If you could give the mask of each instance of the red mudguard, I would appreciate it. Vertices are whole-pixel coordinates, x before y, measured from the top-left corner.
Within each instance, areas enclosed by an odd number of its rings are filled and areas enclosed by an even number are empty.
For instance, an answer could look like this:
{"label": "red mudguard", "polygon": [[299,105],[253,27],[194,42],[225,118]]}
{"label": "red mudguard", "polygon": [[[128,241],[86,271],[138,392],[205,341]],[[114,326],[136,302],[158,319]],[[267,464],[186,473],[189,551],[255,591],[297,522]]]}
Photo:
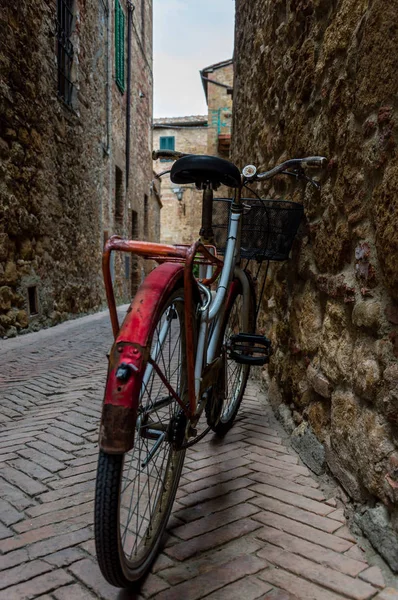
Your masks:
{"label": "red mudguard", "polygon": [[[150,338],[154,320],[160,317],[160,311],[164,302],[179,282],[183,285],[184,268],[181,264],[163,263],[151,272],[145,279],[134,298],[118,334],[110,354],[108,375],[106,384],[99,439],[100,448],[104,451],[110,453],[125,453],[133,447],[139,397],[147,359],[150,352]],[[116,372],[122,363],[127,366],[131,376],[124,382],[116,377]]]}

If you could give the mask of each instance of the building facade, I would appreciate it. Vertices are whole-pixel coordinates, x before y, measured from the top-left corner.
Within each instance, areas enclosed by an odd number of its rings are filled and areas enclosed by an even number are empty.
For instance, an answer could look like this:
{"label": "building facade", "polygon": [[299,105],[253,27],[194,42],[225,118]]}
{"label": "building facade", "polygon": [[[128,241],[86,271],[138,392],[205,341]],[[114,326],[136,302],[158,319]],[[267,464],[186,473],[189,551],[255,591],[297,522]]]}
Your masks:
{"label": "building facade", "polygon": [[[198,238],[201,224],[201,206],[202,192],[198,191],[193,184],[189,185],[179,186],[171,182],[168,174],[162,177],[162,192],[161,196],[163,207],[161,214],[161,241],[165,243],[189,243]],[[169,149],[192,154],[206,154],[208,134],[207,127],[207,116],[191,116],[187,117],[167,118],[155,119],[153,127],[153,144],[155,149]],[[157,173],[170,169],[173,163],[171,160],[164,159],[154,162],[154,168]]]}
{"label": "building facade", "polygon": [[229,59],[209,66],[200,71],[201,78],[208,108],[208,131],[207,154],[218,156],[228,159],[231,137],[233,76],[234,78],[233,60]]}
{"label": "building facade", "polygon": [[[104,242],[112,234],[155,239],[160,217],[160,201],[150,184],[152,177],[151,147],[152,95],[152,1],[103,0],[89,4],[81,0],[62,0],[13,3],[5,0],[0,17],[0,86],[0,335],[14,335],[21,330],[38,329],[77,314],[97,309],[105,303],[101,269],[101,254]],[[141,278],[141,268],[135,268],[130,256],[122,256],[112,260],[112,271],[118,299],[126,301]]]}

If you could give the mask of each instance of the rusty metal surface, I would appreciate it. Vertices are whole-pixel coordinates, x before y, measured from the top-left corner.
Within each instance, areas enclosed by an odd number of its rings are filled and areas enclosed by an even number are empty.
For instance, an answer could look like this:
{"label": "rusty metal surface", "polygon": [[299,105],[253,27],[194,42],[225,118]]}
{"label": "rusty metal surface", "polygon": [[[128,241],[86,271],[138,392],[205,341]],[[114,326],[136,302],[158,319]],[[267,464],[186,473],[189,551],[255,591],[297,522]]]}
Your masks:
{"label": "rusty metal surface", "polygon": [[112,236],[106,243],[104,249],[102,263],[103,274],[107,300],[113,332],[115,340],[119,330],[119,325],[113,288],[110,270],[110,260],[111,252],[116,250],[118,251],[127,252],[148,258],[154,259],[154,257],[165,258],[169,257],[174,259],[184,260],[186,255],[186,248],[177,246],[173,246],[148,242],[127,240],[117,236]]}
{"label": "rusty metal surface", "polygon": [[[119,324],[110,270],[110,257],[112,251],[119,251],[131,253],[161,263],[185,264],[188,256],[192,256],[193,249],[195,249],[193,256],[196,264],[214,265],[216,269],[212,278],[203,282],[206,285],[210,285],[217,277],[222,268],[223,262],[215,256],[201,243],[197,242],[191,246],[181,245],[170,245],[147,242],[128,240],[122,238],[118,236],[112,236],[105,244],[102,261],[103,274],[107,301],[109,309],[112,328],[115,339],[119,331]],[[201,254],[203,258],[198,258],[196,254]],[[192,271],[193,263],[191,259],[190,263]]]}
{"label": "rusty metal surface", "polygon": [[99,444],[102,451],[113,454],[125,453],[132,449],[134,442],[134,437],[137,414],[136,408],[106,404],[103,406],[99,437]]}

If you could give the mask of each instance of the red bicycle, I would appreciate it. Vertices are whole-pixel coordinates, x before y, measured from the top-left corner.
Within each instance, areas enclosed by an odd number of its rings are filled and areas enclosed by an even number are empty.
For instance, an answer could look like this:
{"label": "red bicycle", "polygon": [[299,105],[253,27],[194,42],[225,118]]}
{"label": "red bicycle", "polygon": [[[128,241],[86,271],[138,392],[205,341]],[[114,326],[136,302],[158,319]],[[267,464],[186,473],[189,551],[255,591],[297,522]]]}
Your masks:
{"label": "red bicycle", "polygon": [[[170,177],[173,183],[194,184],[203,191],[202,225],[199,240],[190,246],[160,244],[126,240],[113,236],[106,244],[103,257],[103,268],[108,302],[115,341],[111,351],[101,422],[95,504],[95,540],[99,566],[108,582],[119,587],[129,587],[146,574],[157,553],[173,504],[183,465],[186,450],[211,430],[223,437],[232,426],[243,396],[251,365],[265,365],[270,355],[270,341],[263,336],[254,334],[257,312],[253,280],[247,268],[250,260],[286,260],[303,213],[302,205],[286,201],[242,198],[242,188],[252,182],[268,179],[281,173],[316,183],[305,174],[304,167],[323,167],[326,159],[319,157],[288,160],[270,171],[259,174],[251,164],[240,173],[234,164],[217,157],[189,155],[168,151],[157,151],[153,158],[175,158]],[[159,264],[145,279],[132,302],[123,323],[119,326],[109,267],[111,251],[129,252],[155,261]],[[212,192],[222,184],[234,189],[234,198],[215,199]]]}

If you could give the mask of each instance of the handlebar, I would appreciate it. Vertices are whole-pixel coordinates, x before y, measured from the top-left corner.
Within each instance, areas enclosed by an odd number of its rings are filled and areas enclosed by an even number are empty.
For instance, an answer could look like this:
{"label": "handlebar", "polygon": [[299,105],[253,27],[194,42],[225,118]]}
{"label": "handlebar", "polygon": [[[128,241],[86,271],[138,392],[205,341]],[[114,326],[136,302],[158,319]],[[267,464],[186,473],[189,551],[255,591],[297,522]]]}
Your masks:
{"label": "handlebar", "polygon": [[152,158],[153,160],[157,160],[160,158],[169,158],[175,160],[182,157],[187,156],[187,154],[176,151],[168,150],[154,150],[152,153]]}
{"label": "handlebar", "polygon": [[305,163],[301,166],[320,168],[326,168],[327,164],[327,159],[324,157],[318,156],[315,156],[311,157],[307,157],[301,162]]}
{"label": "handlebar", "polygon": [[255,181],[266,180],[271,178],[278,174],[285,172],[290,169],[302,169],[306,167],[325,168],[328,160],[324,157],[318,156],[311,156],[305,158],[291,159],[284,162],[270,170],[262,173],[257,173],[257,169],[252,165],[245,166],[242,172],[246,181]]}

